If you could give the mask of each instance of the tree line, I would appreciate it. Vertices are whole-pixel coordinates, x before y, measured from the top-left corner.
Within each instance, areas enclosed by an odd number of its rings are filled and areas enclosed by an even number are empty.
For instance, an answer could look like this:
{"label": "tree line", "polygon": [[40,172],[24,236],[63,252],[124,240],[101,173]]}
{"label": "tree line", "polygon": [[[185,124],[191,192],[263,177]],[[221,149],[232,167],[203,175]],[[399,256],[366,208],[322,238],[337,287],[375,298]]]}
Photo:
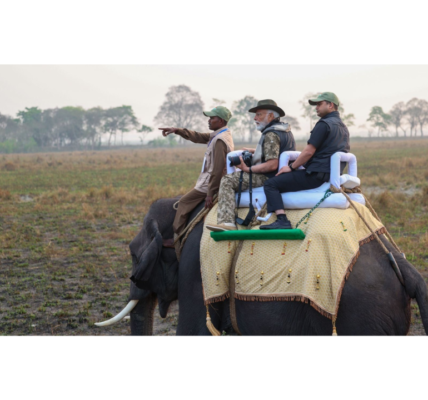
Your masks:
{"label": "tree line", "polygon": [[[372,107],[369,116],[367,120],[370,124],[371,128],[367,129],[370,138],[375,133],[374,130],[376,130],[377,136],[383,136],[390,133],[388,128],[390,127],[395,130],[395,136],[399,137],[400,130],[405,138],[409,132],[410,137],[417,136],[418,130],[422,138],[424,135],[423,130],[424,126],[428,124],[428,101],[423,99],[413,98],[406,103],[402,101],[394,104],[389,112],[384,112],[381,106],[376,106]],[[366,126],[362,124],[361,128],[366,128]]]}
{"label": "tree line", "polygon": [[[68,107],[45,109],[30,107],[18,112],[15,118],[0,113],[0,152],[30,151],[37,148],[72,148],[78,146],[83,146],[88,149],[100,149],[102,144],[107,146],[116,145],[119,137],[122,146],[124,134],[131,131],[138,132],[142,144],[148,134],[153,131],[153,127],[141,124],[135,115],[131,105],[124,105],[117,107],[108,108],[94,107],[86,110],[81,107]],[[169,88],[154,120],[155,126],[165,126],[184,127],[195,130],[207,132],[207,119],[203,114],[205,107],[199,93],[184,85],[177,85]],[[423,128],[428,122],[428,101],[414,98],[405,103],[400,101],[387,113],[379,106],[373,106],[368,117],[369,127],[360,124],[359,128],[365,129],[370,137],[377,131],[377,136],[389,134],[388,127],[395,127],[395,136],[399,136],[400,131],[406,136],[416,136],[418,128],[423,137]],[[238,142],[253,142],[259,138],[253,119],[254,115],[247,112],[257,104],[257,99],[248,95],[243,98],[233,102],[231,107],[232,117],[228,124]],[[308,105],[308,99],[316,97],[319,93],[308,93],[300,101],[302,117],[309,120],[311,131],[318,118],[315,107]],[[159,137],[147,143],[152,146],[173,146],[185,140],[175,135],[170,135],[166,138]],[[355,125],[355,116],[351,113],[346,114],[342,103],[338,108],[342,119],[348,127]],[[298,119],[292,116],[287,115],[280,120],[290,123],[293,132],[301,130]],[[209,109],[226,104],[225,100],[213,98]]]}
{"label": "tree line", "polygon": [[140,124],[131,106],[124,105],[105,109],[97,106],[86,110],[81,107],[75,107],[69,106],[60,108],[42,109],[35,107],[26,108],[18,112],[16,118],[6,115],[0,114],[0,152],[30,151],[36,148],[57,148],[72,147],[76,145],[83,145],[89,149],[100,148],[103,136],[109,146],[116,143],[119,134],[122,145],[124,133],[134,130],[144,133],[149,132],[152,128]]}

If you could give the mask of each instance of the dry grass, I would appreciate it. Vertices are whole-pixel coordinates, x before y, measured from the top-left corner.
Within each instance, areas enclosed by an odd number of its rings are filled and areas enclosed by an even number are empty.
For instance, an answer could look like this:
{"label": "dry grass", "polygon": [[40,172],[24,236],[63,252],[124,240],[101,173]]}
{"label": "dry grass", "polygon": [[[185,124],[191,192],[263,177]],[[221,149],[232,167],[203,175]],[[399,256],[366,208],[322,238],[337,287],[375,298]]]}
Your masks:
{"label": "dry grass", "polygon": [[[129,334],[129,324],[124,322],[108,329],[97,329],[93,324],[120,310],[127,301],[131,264],[128,245],[141,227],[145,213],[155,199],[183,194],[192,188],[198,175],[204,151],[203,146],[176,149],[124,150],[90,152],[2,155],[0,159],[0,305],[0,333],[8,335],[84,335]],[[352,145],[352,150],[357,156],[362,187],[389,230],[410,260],[426,278],[428,271],[428,171],[428,140],[411,140],[395,142],[360,142]],[[175,330],[160,320],[157,334],[171,334]],[[414,326],[420,326],[420,318],[414,308]]]}

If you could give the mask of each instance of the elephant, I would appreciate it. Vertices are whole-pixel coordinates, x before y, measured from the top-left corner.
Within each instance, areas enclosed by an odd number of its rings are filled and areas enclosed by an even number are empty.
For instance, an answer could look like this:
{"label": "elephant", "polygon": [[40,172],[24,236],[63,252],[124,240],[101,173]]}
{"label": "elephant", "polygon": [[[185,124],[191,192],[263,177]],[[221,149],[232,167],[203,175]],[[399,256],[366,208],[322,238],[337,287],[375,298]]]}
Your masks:
{"label": "elephant", "polygon": [[[172,237],[172,224],[175,214],[172,206],[178,198],[159,200],[153,203],[144,220],[143,228],[130,245],[133,262],[130,295],[130,303],[126,312],[131,308],[131,335],[152,335],[153,313],[157,298],[161,316],[166,317],[170,303],[178,298],[179,312],[177,335],[210,335],[206,322],[206,309],[203,299],[199,249],[203,226],[202,220],[195,226],[184,245],[179,263],[176,257],[174,249],[162,247],[162,238]],[[411,312],[410,305],[411,299],[416,299],[425,331],[428,332],[428,300],[426,283],[417,270],[389,242],[384,235],[380,235],[382,241],[393,254],[404,278],[404,287],[400,282],[381,246],[375,240],[360,246],[360,255],[344,286],[336,322],[337,335],[406,335],[410,329]],[[323,316],[308,304],[294,301],[273,301],[269,302],[243,301],[235,299],[236,322],[242,335],[332,335],[332,321]],[[228,299],[209,306],[211,319],[217,330],[228,333],[233,333]],[[192,213],[190,220],[203,208],[203,202]],[[123,312],[115,319],[120,319]]]}

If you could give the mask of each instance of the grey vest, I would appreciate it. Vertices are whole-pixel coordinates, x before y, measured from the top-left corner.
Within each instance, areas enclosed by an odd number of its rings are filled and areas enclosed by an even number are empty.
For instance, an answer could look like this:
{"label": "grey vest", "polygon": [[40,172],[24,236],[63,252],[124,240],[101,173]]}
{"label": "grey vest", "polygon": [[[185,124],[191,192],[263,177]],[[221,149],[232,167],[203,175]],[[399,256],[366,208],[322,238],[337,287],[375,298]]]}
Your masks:
{"label": "grey vest", "polygon": [[[282,152],[287,151],[294,151],[296,148],[294,137],[291,131],[290,125],[287,123],[275,121],[272,121],[272,123],[266,127],[263,131],[255,152],[252,159],[252,165],[256,165],[261,164],[265,162],[265,158],[263,145],[265,136],[268,132],[274,132],[280,139],[280,149],[278,159]],[[271,171],[273,172],[263,174],[269,177],[273,177],[278,171]]]}
{"label": "grey vest", "polygon": [[[349,136],[349,132],[346,126],[343,122],[340,117],[332,116],[333,117],[323,118],[316,124],[324,122],[328,124],[330,131],[326,139],[316,151],[312,158],[308,162],[305,167],[309,172],[319,172],[330,173],[330,157],[336,152],[344,152],[346,153],[350,151]],[[347,163],[341,163],[341,172],[342,172],[346,164]]]}

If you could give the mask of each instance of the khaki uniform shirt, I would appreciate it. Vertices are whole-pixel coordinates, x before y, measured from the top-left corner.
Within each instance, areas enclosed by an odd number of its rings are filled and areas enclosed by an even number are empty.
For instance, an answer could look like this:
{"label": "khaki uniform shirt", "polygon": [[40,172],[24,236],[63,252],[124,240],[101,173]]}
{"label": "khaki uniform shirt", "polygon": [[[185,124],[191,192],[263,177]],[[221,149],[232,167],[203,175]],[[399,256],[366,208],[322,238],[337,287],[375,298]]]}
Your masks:
{"label": "khaki uniform shirt", "polygon": [[[211,159],[210,158],[211,171],[202,171],[195,188],[196,190],[207,193],[207,197],[212,197],[218,193],[221,179],[226,174],[226,157],[228,152],[233,151],[233,141],[230,134],[230,139],[222,140],[222,137],[217,137],[218,140],[215,141]],[[176,133],[185,139],[193,142],[194,143],[208,144],[213,137],[213,133],[215,137],[216,132],[210,133],[201,133],[185,129],[178,129]],[[219,131],[226,129],[226,127],[222,127]]]}

